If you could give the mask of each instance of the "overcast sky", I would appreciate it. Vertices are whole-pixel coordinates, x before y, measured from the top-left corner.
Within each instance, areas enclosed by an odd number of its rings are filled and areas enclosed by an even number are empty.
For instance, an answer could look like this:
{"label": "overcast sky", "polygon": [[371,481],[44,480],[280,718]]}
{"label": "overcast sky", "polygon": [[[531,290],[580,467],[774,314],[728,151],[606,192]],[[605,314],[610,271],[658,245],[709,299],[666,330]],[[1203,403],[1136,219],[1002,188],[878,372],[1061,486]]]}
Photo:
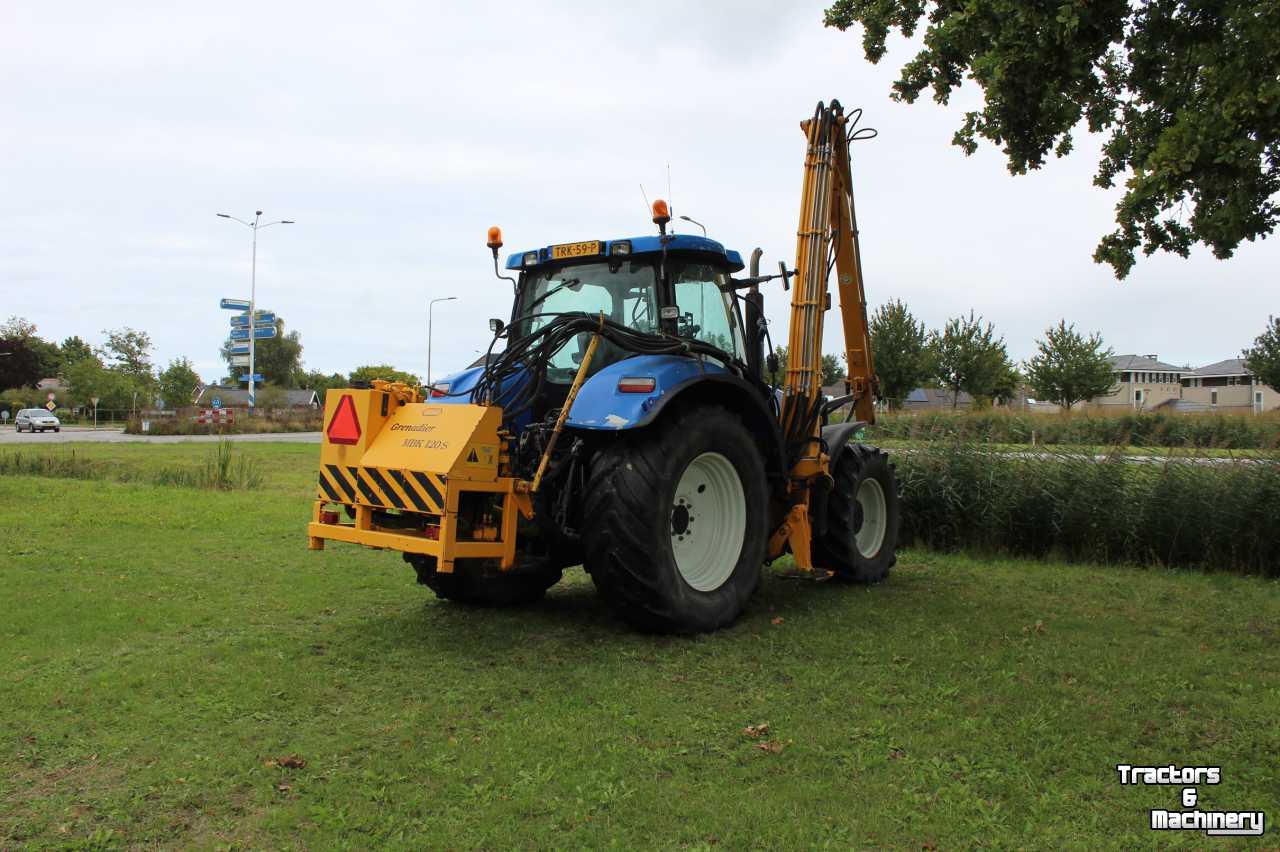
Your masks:
{"label": "overcast sky", "polygon": [[[511,251],[553,243],[651,233],[639,186],[652,198],[665,194],[669,163],[673,210],[704,222],[711,236],[744,253],[762,246],[767,267],[793,260],[804,142],[798,124],[821,98],[861,107],[881,137],[854,147],[854,169],[869,303],[901,298],[932,327],[971,308],[993,320],[1015,359],[1030,355],[1035,337],[1061,317],[1102,335],[1116,350],[1198,365],[1238,355],[1275,311],[1280,239],[1245,245],[1226,263],[1197,248],[1191,259],[1145,258],[1123,284],[1089,258],[1099,237],[1110,230],[1116,195],[1090,185],[1100,139],[1081,134],[1075,155],[1014,179],[994,149],[966,158],[949,140],[980,91],[969,83],[949,107],[895,104],[887,93],[911,46],[898,40],[878,68],[862,60],[859,35],[822,28],[822,3],[583,4],[371,2],[48,2],[5,0],[0,15],[0,315],[26,316],[51,340],[77,334],[98,345],[104,329],[130,325],[152,334],[157,365],[187,355],[207,381],[225,373],[217,354],[228,324],[219,297],[248,297],[250,232],[213,214],[296,219],[260,233],[258,301],[301,333],[306,368],[332,371],[385,362],[425,375],[428,299],[456,294],[458,301],[436,306],[435,375],[463,366],[488,344],[487,317],[509,315],[510,289],[493,278],[484,231],[499,223]],[[768,312],[778,339],[787,329],[785,296],[770,291]],[[824,348],[840,352],[839,323],[830,322]]]}

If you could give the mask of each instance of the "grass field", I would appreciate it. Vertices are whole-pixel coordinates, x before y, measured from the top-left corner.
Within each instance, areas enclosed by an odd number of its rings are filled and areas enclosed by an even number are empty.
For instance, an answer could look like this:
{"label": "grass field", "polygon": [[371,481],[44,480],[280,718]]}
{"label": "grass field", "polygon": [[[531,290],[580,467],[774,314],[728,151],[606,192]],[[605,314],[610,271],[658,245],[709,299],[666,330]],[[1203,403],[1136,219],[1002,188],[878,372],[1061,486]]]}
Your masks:
{"label": "grass field", "polygon": [[[316,447],[261,444],[236,448],[261,464],[262,490],[222,492],[105,481],[0,476],[2,597],[0,644],[0,846],[300,847],[933,848],[1142,848],[1209,844],[1203,835],[1156,836],[1146,829],[1146,808],[1178,809],[1178,787],[1120,787],[1114,764],[1220,764],[1224,783],[1201,789],[1201,806],[1280,812],[1275,756],[1280,750],[1280,583],[1245,577],[906,553],[888,582],[872,589],[792,581],[769,573],[748,614],[731,630],[691,639],[635,635],[607,613],[579,572],[527,610],[478,612],[436,602],[395,554],[339,547],[311,554],[304,543]],[[76,450],[129,470],[202,461],[208,445],[93,445]]]}

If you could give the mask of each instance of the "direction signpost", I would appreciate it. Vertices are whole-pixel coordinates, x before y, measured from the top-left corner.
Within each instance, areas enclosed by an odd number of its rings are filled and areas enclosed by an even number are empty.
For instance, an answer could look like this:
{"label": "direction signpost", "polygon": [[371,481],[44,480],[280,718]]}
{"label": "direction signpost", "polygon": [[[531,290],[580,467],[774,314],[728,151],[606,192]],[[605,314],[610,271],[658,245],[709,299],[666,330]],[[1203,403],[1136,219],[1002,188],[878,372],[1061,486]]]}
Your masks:
{"label": "direction signpost", "polygon": [[96,430],[98,423],[98,411],[99,397],[92,397],[91,401],[94,411],[94,426]]}
{"label": "direction signpost", "polygon": [[[238,311],[230,317],[228,340],[225,344],[231,367],[236,368],[246,367],[252,374],[252,380],[247,374],[238,380],[248,385],[248,407],[251,413],[255,405],[255,386],[264,381],[262,374],[254,372],[254,342],[278,337],[275,314],[271,311],[255,309],[250,300],[223,298],[219,304],[221,309]],[[214,400],[214,409],[221,408],[221,400]]]}
{"label": "direction signpost", "polygon": [[[237,222],[253,230],[251,265],[251,294],[247,304],[243,300],[223,299],[221,307],[232,309],[244,310],[245,319],[242,324],[245,331],[252,327],[255,333],[246,336],[249,342],[248,352],[249,358],[249,373],[254,375],[255,351],[254,342],[259,339],[268,339],[276,336],[274,321],[271,325],[270,333],[258,333],[268,331],[257,326],[259,313],[256,309],[256,251],[258,230],[280,224],[294,224],[293,220],[281,220],[265,223],[261,222],[262,210],[257,210],[251,222],[223,213],[218,213],[217,216]],[[255,405],[255,381],[248,381],[247,413],[252,416]],[[236,338],[233,330],[232,340],[246,338]],[[233,327],[238,324],[233,322]]]}

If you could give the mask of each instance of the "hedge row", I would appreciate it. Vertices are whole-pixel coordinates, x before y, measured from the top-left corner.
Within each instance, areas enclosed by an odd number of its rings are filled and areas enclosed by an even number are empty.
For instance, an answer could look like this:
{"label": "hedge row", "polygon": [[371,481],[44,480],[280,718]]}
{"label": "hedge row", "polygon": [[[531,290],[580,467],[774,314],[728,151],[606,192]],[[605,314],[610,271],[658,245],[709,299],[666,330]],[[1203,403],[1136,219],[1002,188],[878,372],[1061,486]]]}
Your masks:
{"label": "hedge row", "polygon": [[944,442],[891,453],[897,465],[903,500],[903,543],[942,549],[965,548],[1037,557],[1051,556],[1074,560],[1188,567],[1280,576],[1280,463],[1274,461],[1218,460],[1181,456],[1157,462],[1128,460],[1120,452],[1107,455],[1056,450],[1032,454],[1001,452],[962,442]]}
{"label": "hedge row", "polygon": [[[172,417],[151,419],[146,434],[155,435],[193,435],[310,432],[323,430],[322,414],[318,412],[277,416],[273,415],[256,415],[252,417],[244,417],[242,412],[237,412],[238,416],[235,422],[230,424],[200,424],[188,417]],[[142,434],[141,419],[132,419],[126,425],[124,431],[129,434]]]}
{"label": "hedge row", "polygon": [[881,415],[867,433],[873,439],[945,440],[950,439],[1007,444],[1028,444],[1032,442],[1049,445],[1182,447],[1238,449],[1280,449],[1280,415],[1135,413],[1114,415],[1090,413],[1048,414],[1018,413],[992,410],[966,413],[934,412]]}

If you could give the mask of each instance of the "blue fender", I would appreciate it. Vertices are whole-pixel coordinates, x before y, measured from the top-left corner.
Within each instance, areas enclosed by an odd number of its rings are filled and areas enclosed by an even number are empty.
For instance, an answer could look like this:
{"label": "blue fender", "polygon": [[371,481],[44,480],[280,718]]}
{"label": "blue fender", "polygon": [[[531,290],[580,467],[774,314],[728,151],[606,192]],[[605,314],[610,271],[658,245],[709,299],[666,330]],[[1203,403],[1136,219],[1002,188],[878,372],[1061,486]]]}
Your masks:
{"label": "blue fender", "polygon": [[[582,429],[612,431],[630,429],[645,425],[678,389],[683,389],[688,383],[710,376],[729,376],[727,370],[718,362],[680,355],[637,355],[609,365],[583,382],[565,425]],[[617,385],[623,377],[652,378],[655,382],[654,390],[646,393],[620,392]]]}

